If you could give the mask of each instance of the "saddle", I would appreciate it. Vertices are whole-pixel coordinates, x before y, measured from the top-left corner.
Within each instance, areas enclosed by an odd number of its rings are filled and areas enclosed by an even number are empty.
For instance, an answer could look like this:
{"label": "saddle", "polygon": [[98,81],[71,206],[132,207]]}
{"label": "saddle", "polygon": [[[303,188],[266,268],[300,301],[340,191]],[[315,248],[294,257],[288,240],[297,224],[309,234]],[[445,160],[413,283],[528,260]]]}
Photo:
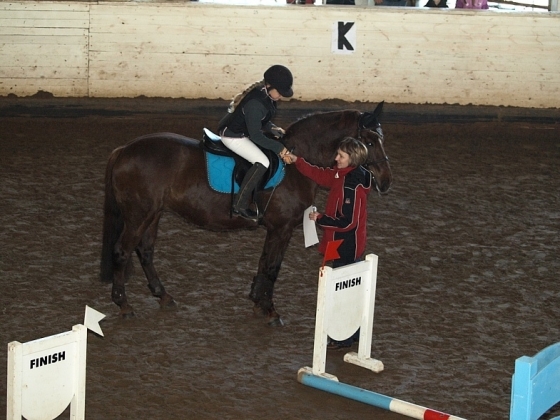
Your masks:
{"label": "saddle", "polygon": [[[204,127],[203,139],[202,137],[201,147],[204,152],[207,167],[208,181],[211,188],[216,191],[222,193],[237,193],[245,175],[252,165],[251,163],[234,153],[223,144],[220,137]],[[271,150],[260,148],[270,161],[269,167],[265,173],[262,180],[257,189],[260,191],[274,188],[283,180],[285,172],[283,163],[281,164],[280,158]]]}

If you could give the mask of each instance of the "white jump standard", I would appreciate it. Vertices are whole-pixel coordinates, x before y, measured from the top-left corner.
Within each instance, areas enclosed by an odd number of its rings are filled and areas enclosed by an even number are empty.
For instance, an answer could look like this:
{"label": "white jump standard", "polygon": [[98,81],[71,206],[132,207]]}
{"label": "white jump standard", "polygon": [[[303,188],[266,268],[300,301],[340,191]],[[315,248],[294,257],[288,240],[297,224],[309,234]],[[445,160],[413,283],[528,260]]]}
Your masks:
{"label": "white jump standard", "polygon": [[349,337],[360,328],[360,335],[358,353],[353,352],[347,353],[344,357],[344,361],[378,372],[382,371],[384,367],[382,362],[371,358],[372,333],[378,257],[373,254],[369,254],[364,261],[334,269],[326,266],[321,267],[319,277],[313,361],[313,368],[301,368],[310,373],[336,380],[335,376],[325,373],[326,360],[327,336],[335,340],[343,340]]}
{"label": "white jump standard", "polygon": [[344,361],[366,368],[374,372],[381,372],[384,368],[382,361],[371,358],[371,349],[373,328],[374,306],[376,289],[378,256],[369,253],[364,261],[333,269],[325,266],[320,269],[318,291],[313,360],[313,367],[302,367],[298,372],[298,381],[302,384],[420,420],[464,420],[464,419],[346,384],[339,382],[337,377],[325,372],[327,343],[327,335],[335,340],[344,340],[352,335],[360,328],[358,353],[352,352],[344,354]]}
{"label": "white jump standard", "polygon": [[51,420],[57,418],[70,404],[70,419],[75,420],[85,420],[86,361],[87,353],[87,330],[89,329],[102,336],[103,334],[98,322],[105,316],[86,305],[84,324],[74,325],[70,331],[24,343],[13,341],[8,344],[7,401],[7,420],[19,420],[23,417],[29,420]]}

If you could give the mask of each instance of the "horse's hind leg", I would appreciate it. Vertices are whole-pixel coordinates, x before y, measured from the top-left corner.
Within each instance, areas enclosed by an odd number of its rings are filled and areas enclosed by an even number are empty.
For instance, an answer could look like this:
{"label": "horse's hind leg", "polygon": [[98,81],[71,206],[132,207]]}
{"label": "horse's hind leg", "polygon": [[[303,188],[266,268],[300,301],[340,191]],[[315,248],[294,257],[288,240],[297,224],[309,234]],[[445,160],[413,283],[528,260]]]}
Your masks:
{"label": "horse's hind leg", "polygon": [[154,217],[154,219],[146,230],[139,245],[136,249],[136,252],[140,260],[141,265],[148,281],[148,286],[153,296],[159,298],[160,307],[173,307],[175,304],[173,297],[166,292],[164,287],[160,280],[153,263],[154,248],[157,235],[159,221],[161,216],[161,212]]}
{"label": "horse's hind leg", "polygon": [[120,310],[120,315],[124,317],[133,316],[134,314],[132,307],[128,303],[125,288],[125,284],[131,270],[131,257],[133,246],[124,246],[123,238],[126,238],[126,228],[121,235],[115,246],[113,255],[114,275],[111,295],[113,302],[119,306]]}
{"label": "horse's hind leg", "polygon": [[125,284],[130,273],[132,252],[138,247],[147,229],[152,223],[154,216],[150,217],[144,213],[140,213],[124,221],[124,228],[119,239],[115,245],[113,257],[114,269],[114,274],[112,290],[112,301],[119,306],[121,316],[126,317],[134,315],[133,309],[128,302],[125,290]]}

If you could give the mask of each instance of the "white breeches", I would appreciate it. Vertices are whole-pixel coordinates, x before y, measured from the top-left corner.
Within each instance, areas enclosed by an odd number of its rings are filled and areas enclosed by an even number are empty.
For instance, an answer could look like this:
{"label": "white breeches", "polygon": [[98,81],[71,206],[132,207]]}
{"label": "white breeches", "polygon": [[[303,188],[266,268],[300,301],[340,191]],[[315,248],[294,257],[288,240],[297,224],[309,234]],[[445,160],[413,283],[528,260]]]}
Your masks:
{"label": "white breeches", "polygon": [[258,162],[268,169],[269,165],[269,160],[263,152],[247,137],[238,138],[234,138],[222,136],[221,139],[224,145],[232,151],[238,155],[242,157],[253,164]]}

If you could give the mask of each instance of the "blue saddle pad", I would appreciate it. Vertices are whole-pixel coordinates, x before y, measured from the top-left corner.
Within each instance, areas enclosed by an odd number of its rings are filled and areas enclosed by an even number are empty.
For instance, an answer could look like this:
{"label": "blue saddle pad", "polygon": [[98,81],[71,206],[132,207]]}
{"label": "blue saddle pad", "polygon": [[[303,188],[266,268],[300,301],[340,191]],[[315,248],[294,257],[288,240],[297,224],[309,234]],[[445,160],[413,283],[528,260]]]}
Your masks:
{"label": "blue saddle pad", "polygon": [[[207,166],[208,180],[210,187],[214,190],[221,193],[231,193],[232,176],[235,164],[234,158],[226,156],[221,156],[205,152]],[[265,189],[274,188],[283,180],[285,172],[283,163],[281,163],[273,177],[265,184]],[[240,187],[238,183],[234,181],[233,192],[237,193]]]}

